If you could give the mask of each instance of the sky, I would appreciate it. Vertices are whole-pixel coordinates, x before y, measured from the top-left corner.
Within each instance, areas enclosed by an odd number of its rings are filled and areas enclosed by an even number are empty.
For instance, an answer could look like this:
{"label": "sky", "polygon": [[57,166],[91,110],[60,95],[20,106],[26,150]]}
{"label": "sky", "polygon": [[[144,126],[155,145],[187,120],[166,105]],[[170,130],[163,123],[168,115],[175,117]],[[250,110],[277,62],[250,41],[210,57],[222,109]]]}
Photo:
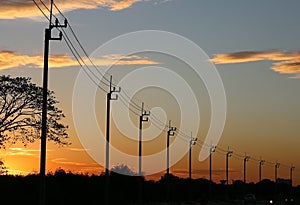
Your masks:
{"label": "sky", "polygon": [[[106,117],[106,99],[107,83],[101,83],[97,90],[98,78],[90,79],[83,71],[96,66],[102,72],[106,72],[102,81],[109,80],[109,76],[113,75],[114,83],[121,86],[120,98],[111,102],[112,115],[111,132],[111,143],[113,147],[128,156],[135,156],[127,162],[122,156],[112,154],[111,167],[126,162],[133,170],[138,171],[136,156],[137,152],[138,122],[140,111],[134,109],[134,105],[144,102],[146,110],[151,110],[148,123],[143,123],[145,139],[143,146],[143,154],[148,156],[143,166],[153,172],[147,177],[157,179],[164,173],[165,158],[150,158],[156,154],[165,151],[166,136],[165,127],[170,120],[180,130],[171,139],[170,143],[176,144],[170,152],[172,166],[169,170],[177,176],[188,177],[188,153],[189,139],[191,135],[198,138],[197,144],[192,147],[193,177],[208,177],[209,162],[207,158],[199,160],[199,154],[213,145],[218,146],[213,155],[213,180],[217,182],[225,178],[225,156],[228,148],[234,152],[229,161],[230,180],[243,179],[243,157],[247,155],[251,157],[247,164],[247,181],[257,182],[259,159],[265,160],[262,177],[274,180],[274,163],[279,162],[278,178],[289,179],[291,165],[295,166],[293,183],[300,186],[299,139],[300,94],[298,90],[300,86],[300,29],[298,25],[300,2],[296,0],[285,2],[277,0],[256,0],[248,1],[226,0],[126,0],[122,1],[110,0],[79,0],[65,1],[55,0],[56,4],[63,16],[54,8],[54,13],[62,25],[65,16],[70,23],[63,35],[69,37],[81,57],[78,62],[88,65],[81,67],[64,40],[50,42],[49,73],[49,89],[53,90],[66,117],[65,123],[69,125],[70,147],[59,147],[51,142],[47,143],[47,171],[54,171],[58,168],[81,173],[102,173],[105,147],[93,125],[96,123],[102,134],[105,133]],[[0,75],[6,75],[31,77],[33,82],[42,86],[44,31],[50,24],[32,0],[22,1],[2,0],[0,10]],[[11,173],[22,174],[39,173],[39,141],[26,147],[21,144],[8,144],[5,150],[1,150],[1,157]],[[204,75],[199,78],[189,59],[199,59],[199,63]],[[220,123],[221,133],[210,128],[213,121],[222,121],[223,113],[226,118]],[[39,0],[35,0],[48,18],[49,12]],[[222,85],[226,100],[216,90],[218,85]],[[211,130],[213,136],[212,144],[205,137]],[[214,73],[213,81],[206,81],[208,73]],[[58,36],[58,30],[52,29],[52,37]],[[85,90],[90,84],[94,90]],[[139,48],[138,52],[125,53]],[[49,7],[49,1],[44,1],[45,5]],[[91,106],[94,113],[89,114]],[[146,48],[156,48],[156,52],[152,50]],[[213,86],[213,90],[205,86]],[[88,95],[94,95],[94,100]],[[87,55],[81,50],[82,46]]]}

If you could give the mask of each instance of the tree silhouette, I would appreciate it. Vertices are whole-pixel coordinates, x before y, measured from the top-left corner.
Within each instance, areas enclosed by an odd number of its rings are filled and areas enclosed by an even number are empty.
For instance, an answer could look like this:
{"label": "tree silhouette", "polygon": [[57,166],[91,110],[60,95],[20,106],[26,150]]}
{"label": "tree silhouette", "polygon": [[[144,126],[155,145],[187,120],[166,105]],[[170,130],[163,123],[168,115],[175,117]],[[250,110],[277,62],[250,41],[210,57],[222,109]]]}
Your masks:
{"label": "tree silhouette", "polygon": [[0,175],[7,174],[8,171],[7,170],[6,166],[5,166],[3,161],[1,159],[0,162]]}
{"label": "tree silhouette", "polygon": [[[4,149],[7,142],[15,143],[19,141],[26,145],[27,143],[31,143],[40,138],[42,111],[43,89],[35,84],[31,83],[31,78],[19,77],[14,78],[6,75],[0,76],[0,148]],[[48,119],[47,129],[48,127],[47,139],[55,142],[60,145],[66,145],[70,144],[65,140],[68,138],[67,129],[68,127],[60,122],[65,116],[62,111],[58,108],[56,106],[58,102],[55,98],[53,91],[48,91],[48,100],[47,104],[48,114]]]}

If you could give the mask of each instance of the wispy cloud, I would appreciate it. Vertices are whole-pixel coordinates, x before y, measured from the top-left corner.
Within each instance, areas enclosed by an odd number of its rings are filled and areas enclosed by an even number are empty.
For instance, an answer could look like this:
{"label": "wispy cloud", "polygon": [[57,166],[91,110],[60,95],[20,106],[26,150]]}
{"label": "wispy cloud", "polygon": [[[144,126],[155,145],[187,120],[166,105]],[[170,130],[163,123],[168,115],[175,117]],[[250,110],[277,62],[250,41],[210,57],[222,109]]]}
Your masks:
{"label": "wispy cloud", "polygon": [[[129,8],[134,4],[140,2],[147,2],[152,0],[66,0],[62,1],[63,0],[55,2],[62,12],[70,11],[80,9],[96,9],[102,7],[107,8],[112,11],[117,11]],[[40,11],[36,7],[32,0],[2,0],[0,10],[0,19],[4,19],[25,18],[32,17],[41,16]],[[39,0],[36,0],[36,2],[45,13],[49,13],[45,7],[41,3]],[[44,0],[45,4],[49,7],[49,0]],[[55,8],[53,12],[56,12]],[[164,1],[166,0],[159,0]]]}
{"label": "wispy cloud", "polygon": [[69,159],[63,158],[54,158],[56,159],[52,159],[51,161],[57,164],[64,165],[80,166],[85,166],[88,164],[81,162],[76,162],[67,160]]}
{"label": "wispy cloud", "polygon": [[86,152],[87,150],[88,149],[80,148],[67,148],[71,151],[78,152]]}
{"label": "wispy cloud", "polygon": [[9,148],[8,152],[5,154],[8,156],[34,156],[39,154],[39,150],[38,149],[34,149],[18,148]]}
{"label": "wispy cloud", "polygon": [[[42,68],[44,61],[43,56],[37,55],[29,55],[19,54],[13,51],[3,50],[5,51],[0,51],[0,70],[15,68],[21,67],[36,68]],[[94,65],[102,66],[107,65],[147,65],[160,64],[147,58],[138,56],[121,56],[117,54],[112,55],[104,56],[96,59],[92,59]],[[79,66],[78,62],[66,54],[61,54],[57,55],[53,55],[49,57],[49,68],[61,68],[73,66]],[[89,60],[86,58],[82,58],[86,65],[90,64]]]}
{"label": "wispy cloud", "polygon": [[274,61],[272,66],[271,69],[276,72],[283,74],[293,74],[294,76],[292,77],[300,78],[300,51],[296,52],[286,52],[279,50],[273,50],[269,51],[246,51],[231,53],[222,54],[218,54],[210,60],[216,64],[226,64],[245,63],[250,62],[261,61],[265,60]]}
{"label": "wispy cloud", "polygon": [[127,56],[123,56],[119,54],[113,54],[111,55],[107,55],[92,59],[93,62],[98,65],[155,65],[160,63],[149,59],[148,58],[135,55]]}
{"label": "wispy cloud", "polygon": [[[43,56],[37,56],[39,55],[32,56],[19,54],[13,51],[9,51],[5,50],[4,51],[0,51],[0,70],[27,66],[28,67],[39,67],[39,68],[43,67]],[[49,59],[49,66],[54,68],[61,67],[76,65],[76,62],[66,55],[51,55]]]}

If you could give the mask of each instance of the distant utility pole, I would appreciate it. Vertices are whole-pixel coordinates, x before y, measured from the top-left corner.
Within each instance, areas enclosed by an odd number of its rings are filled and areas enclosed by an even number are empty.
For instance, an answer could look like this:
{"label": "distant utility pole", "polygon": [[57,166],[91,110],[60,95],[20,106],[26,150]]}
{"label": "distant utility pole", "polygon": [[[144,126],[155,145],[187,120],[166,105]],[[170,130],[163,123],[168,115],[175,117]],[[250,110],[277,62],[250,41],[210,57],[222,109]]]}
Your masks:
{"label": "distant utility pole", "polygon": [[142,174],[142,126],[143,122],[148,122],[149,118],[148,117],[150,114],[150,112],[145,111],[144,108],[144,103],[142,103],[142,107],[139,123],[139,176],[143,175]]}
{"label": "distant utility pole", "polygon": [[166,178],[167,182],[166,180],[167,195],[166,193],[167,202],[170,203],[170,183],[169,168],[170,164],[169,162],[170,158],[169,151],[169,146],[170,136],[174,136],[175,135],[176,127],[172,127],[171,125],[171,121],[170,119],[167,133],[167,148],[166,146],[167,150],[167,157]]}
{"label": "distant utility pole", "polygon": [[277,162],[275,164],[275,176],[274,174],[275,178],[274,176],[275,184],[277,182],[277,178],[278,170],[280,166],[280,164],[281,163]]}
{"label": "distant utility pole", "polygon": [[246,163],[249,161],[250,157],[251,156],[247,156],[246,153],[243,161],[244,161],[244,184],[246,184]]}
{"label": "distant utility pole", "polygon": [[230,151],[228,146],[228,151],[226,153],[226,183],[227,187],[229,183],[229,179],[228,174],[229,176],[228,171],[228,166],[229,162],[228,164],[229,158],[230,157],[231,157],[233,153],[233,151]]}
{"label": "distant utility pole", "polygon": [[292,163],[290,170],[290,179],[291,187],[293,187],[293,172],[295,168],[295,165],[294,167]]}
{"label": "distant utility pole", "polygon": [[259,164],[259,182],[261,182],[262,178],[262,167],[264,164],[265,160],[260,159]]}
{"label": "distant utility pole", "polygon": [[211,145],[210,149],[209,162],[209,194],[211,198],[212,194],[212,186],[213,182],[212,177],[212,153],[215,152],[216,148],[216,146]]}
{"label": "distant utility pole", "polygon": [[169,148],[170,136],[174,136],[175,135],[176,127],[172,127],[171,124],[171,119],[169,122],[169,125],[167,133],[167,165],[166,169],[167,175],[169,175],[170,159]]}
{"label": "distant utility pole", "polygon": [[193,178],[192,177],[192,146],[196,144],[197,138],[192,137],[192,133],[191,132],[191,137],[189,143],[189,179]]}
{"label": "distant utility pole", "polygon": [[[139,123],[139,176],[141,177],[142,175],[142,126],[143,122],[148,122],[149,120],[148,116],[150,115],[150,112],[145,111],[144,108],[144,104],[142,101],[142,106],[140,118]],[[143,183],[142,178],[140,179],[139,196],[139,201],[142,205],[143,202],[142,200],[143,192]]]}
{"label": "distant utility pole", "polygon": [[112,76],[110,76],[109,92],[107,94],[107,110],[106,129],[106,163],[105,168],[106,186],[106,191],[105,198],[106,196],[105,204],[109,205],[109,188],[110,190],[109,181],[109,155],[110,129],[110,117],[111,113],[110,106],[110,101],[112,100],[116,100],[118,99],[118,95],[117,94],[113,95],[115,92],[120,92],[121,90],[121,88],[112,86]]}
{"label": "distant utility pole", "polygon": [[51,36],[51,32],[53,28],[63,28],[67,27],[67,20],[65,19],[64,25],[59,25],[58,19],[56,19],[55,24],[52,24],[52,18],[53,0],[51,0],[50,10],[49,27],[45,29],[44,59],[43,80],[43,92],[42,113],[42,118],[41,139],[40,164],[40,205],[45,205],[46,203],[46,182],[45,178],[46,168],[46,145],[47,131],[48,133],[47,126],[47,106],[48,84],[48,68],[49,48],[50,40],[62,40],[62,35],[61,31],[58,38],[54,38]]}

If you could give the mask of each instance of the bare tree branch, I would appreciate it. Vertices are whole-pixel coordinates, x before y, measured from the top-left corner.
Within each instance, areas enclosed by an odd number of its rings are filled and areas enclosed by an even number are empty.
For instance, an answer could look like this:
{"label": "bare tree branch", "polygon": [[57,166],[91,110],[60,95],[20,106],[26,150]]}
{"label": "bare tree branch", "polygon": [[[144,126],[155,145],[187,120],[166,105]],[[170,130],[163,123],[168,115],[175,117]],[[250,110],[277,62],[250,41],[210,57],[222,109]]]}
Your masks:
{"label": "bare tree branch", "polygon": [[[5,144],[9,142],[16,143],[14,142],[20,141],[25,144],[33,142],[40,138],[42,106],[42,88],[30,82],[31,78],[19,77],[13,78],[9,76],[0,76],[0,148],[5,148]],[[58,102],[55,98],[53,91],[48,91],[48,96],[47,107],[48,111],[47,138],[52,141],[60,145],[69,145],[67,141],[68,137],[67,131],[68,127],[61,122],[65,117],[62,110],[57,107]]]}

